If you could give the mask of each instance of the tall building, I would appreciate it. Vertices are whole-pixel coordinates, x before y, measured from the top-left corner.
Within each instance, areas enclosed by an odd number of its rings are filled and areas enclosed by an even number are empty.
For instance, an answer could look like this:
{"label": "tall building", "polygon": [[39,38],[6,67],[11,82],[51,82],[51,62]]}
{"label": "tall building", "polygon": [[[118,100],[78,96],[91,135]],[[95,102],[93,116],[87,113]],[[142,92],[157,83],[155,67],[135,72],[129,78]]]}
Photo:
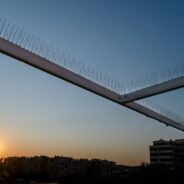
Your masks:
{"label": "tall building", "polygon": [[162,140],[153,141],[153,145],[150,146],[150,164],[154,165],[163,164],[178,166],[184,166],[184,139],[170,140],[169,141],[161,139]]}

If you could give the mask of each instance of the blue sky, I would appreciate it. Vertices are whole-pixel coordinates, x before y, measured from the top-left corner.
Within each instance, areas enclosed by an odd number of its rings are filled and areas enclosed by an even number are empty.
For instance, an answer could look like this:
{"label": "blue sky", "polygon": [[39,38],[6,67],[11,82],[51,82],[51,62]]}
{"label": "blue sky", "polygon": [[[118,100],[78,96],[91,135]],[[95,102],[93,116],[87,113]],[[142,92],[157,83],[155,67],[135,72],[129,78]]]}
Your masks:
{"label": "blue sky", "polygon": [[[1,54],[0,61],[0,142],[4,148],[0,156],[15,155],[56,155],[61,155],[88,158],[96,157],[113,160],[123,164],[138,164],[142,161],[149,161],[148,145],[152,144],[152,140],[163,138],[168,139],[183,138],[183,132],[163,125],[157,122],[81,89],[72,85]],[[152,72],[158,73],[165,68],[171,68],[176,65],[183,63],[184,53],[184,34],[184,5],[183,1],[172,1],[168,0],[156,1],[93,0],[51,0],[34,0],[30,1],[18,0],[0,0],[0,16],[28,31],[66,52],[76,59],[93,67],[119,81],[124,83],[148,74]],[[183,88],[176,91],[153,97],[154,101],[164,105],[181,115],[183,114],[184,98]]]}

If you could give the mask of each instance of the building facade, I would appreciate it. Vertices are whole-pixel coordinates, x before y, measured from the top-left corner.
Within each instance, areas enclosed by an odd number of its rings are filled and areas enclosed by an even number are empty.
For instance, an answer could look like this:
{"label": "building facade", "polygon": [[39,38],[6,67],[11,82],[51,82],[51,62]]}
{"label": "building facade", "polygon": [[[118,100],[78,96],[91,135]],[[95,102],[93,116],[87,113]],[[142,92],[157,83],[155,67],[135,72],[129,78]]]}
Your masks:
{"label": "building facade", "polygon": [[184,139],[170,140],[169,141],[161,139],[162,140],[153,141],[153,145],[152,145],[149,147],[150,151],[150,164],[153,165],[166,165],[180,166],[184,166]]}

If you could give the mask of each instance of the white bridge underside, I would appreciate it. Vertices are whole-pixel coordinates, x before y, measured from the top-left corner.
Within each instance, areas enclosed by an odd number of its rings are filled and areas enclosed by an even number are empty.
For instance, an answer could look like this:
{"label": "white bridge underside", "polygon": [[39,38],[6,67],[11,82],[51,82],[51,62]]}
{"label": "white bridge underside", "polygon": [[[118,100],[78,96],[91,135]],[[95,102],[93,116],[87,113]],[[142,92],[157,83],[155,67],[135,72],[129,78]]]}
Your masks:
{"label": "white bridge underside", "polygon": [[103,97],[119,104],[133,110],[153,119],[180,130],[184,131],[184,127],[181,122],[177,122],[167,117],[152,110],[137,103],[132,101],[132,98],[129,103],[125,103],[123,96],[120,95],[104,87],[99,85],[94,82],[83,77],[56,64],[37,55],[14,44],[4,39],[0,38],[0,52],[1,52],[20,61],[21,61],[36,68],[46,72],[59,78],[69,82],[80,87]]}

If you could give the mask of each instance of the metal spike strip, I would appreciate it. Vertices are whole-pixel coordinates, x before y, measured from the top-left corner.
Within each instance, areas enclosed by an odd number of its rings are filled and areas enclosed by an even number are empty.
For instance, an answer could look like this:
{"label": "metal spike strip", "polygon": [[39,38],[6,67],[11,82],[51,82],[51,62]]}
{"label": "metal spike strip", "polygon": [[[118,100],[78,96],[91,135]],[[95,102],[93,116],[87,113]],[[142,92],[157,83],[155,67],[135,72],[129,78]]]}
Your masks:
{"label": "metal spike strip", "polygon": [[[173,70],[166,69],[162,71],[157,75],[153,73],[144,77],[143,76],[139,79],[133,80],[126,84],[127,85],[119,85],[117,81],[100,73],[95,69],[89,67],[85,67],[85,65],[80,62],[77,63],[75,60],[68,55],[44,41],[42,41],[37,37],[23,30],[18,28],[18,26],[12,25],[1,17],[0,22],[0,37],[5,39],[27,50],[63,67],[66,69],[71,71],[77,74],[87,78],[90,80],[95,82],[102,86],[106,87],[110,90],[122,95],[123,94],[129,93],[137,90],[146,87],[176,78],[184,75],[184,65],[181,64],[171,68]],[[119,88],[121,86],[121,91]]]}
{"label": "metal spike strip", "polygon": [[169,80],[176,79],[176,78],[184,76],[184,66],[183,64],[179,64],[174,66],[170,68],[172,69],[167,68],[163,70],[161,70],[158,74],[152,73],[148,75],[142,76],[138,79],[136,79],[133,83],[132,81],[127,83],[128,89],[125,94],[127,93],[134,92],[141,89],[157,84],[158,84],[169,81]]}
{"label": "metal spike strip", "polygon": [[118,92],[119,90],[117,87],[117,82],[115,82],[115,80],[108,77],[108,83],[106,79],[107,77],[95,69],[92,69],[86,66],[80,62],[76,63],[76,61],[68,55],[56,48],[44,41],[42,41],[37,37],[33,35],[30,33],[28,33],[22,29],[19,29],[18,26],[12,25],[8,22],[6,20],[0,19],[0,37],[9,41],[25,49],[46,59],[59,65],[60,65],[66,69],[76,73],[93,81],[113,91]]}
{"label": "metal spike strip", "polygon": [[137,103],[146,107],[152,110],[165,116],[166,117],[168,117],[173,120],[180,123],[184,122],[184,119],[180,116],[177,114],[172,112],[165,107],[157,104],[155,103],[153,103],[153,101],[146,99],[142,99],[144,100],[137,101]]}

